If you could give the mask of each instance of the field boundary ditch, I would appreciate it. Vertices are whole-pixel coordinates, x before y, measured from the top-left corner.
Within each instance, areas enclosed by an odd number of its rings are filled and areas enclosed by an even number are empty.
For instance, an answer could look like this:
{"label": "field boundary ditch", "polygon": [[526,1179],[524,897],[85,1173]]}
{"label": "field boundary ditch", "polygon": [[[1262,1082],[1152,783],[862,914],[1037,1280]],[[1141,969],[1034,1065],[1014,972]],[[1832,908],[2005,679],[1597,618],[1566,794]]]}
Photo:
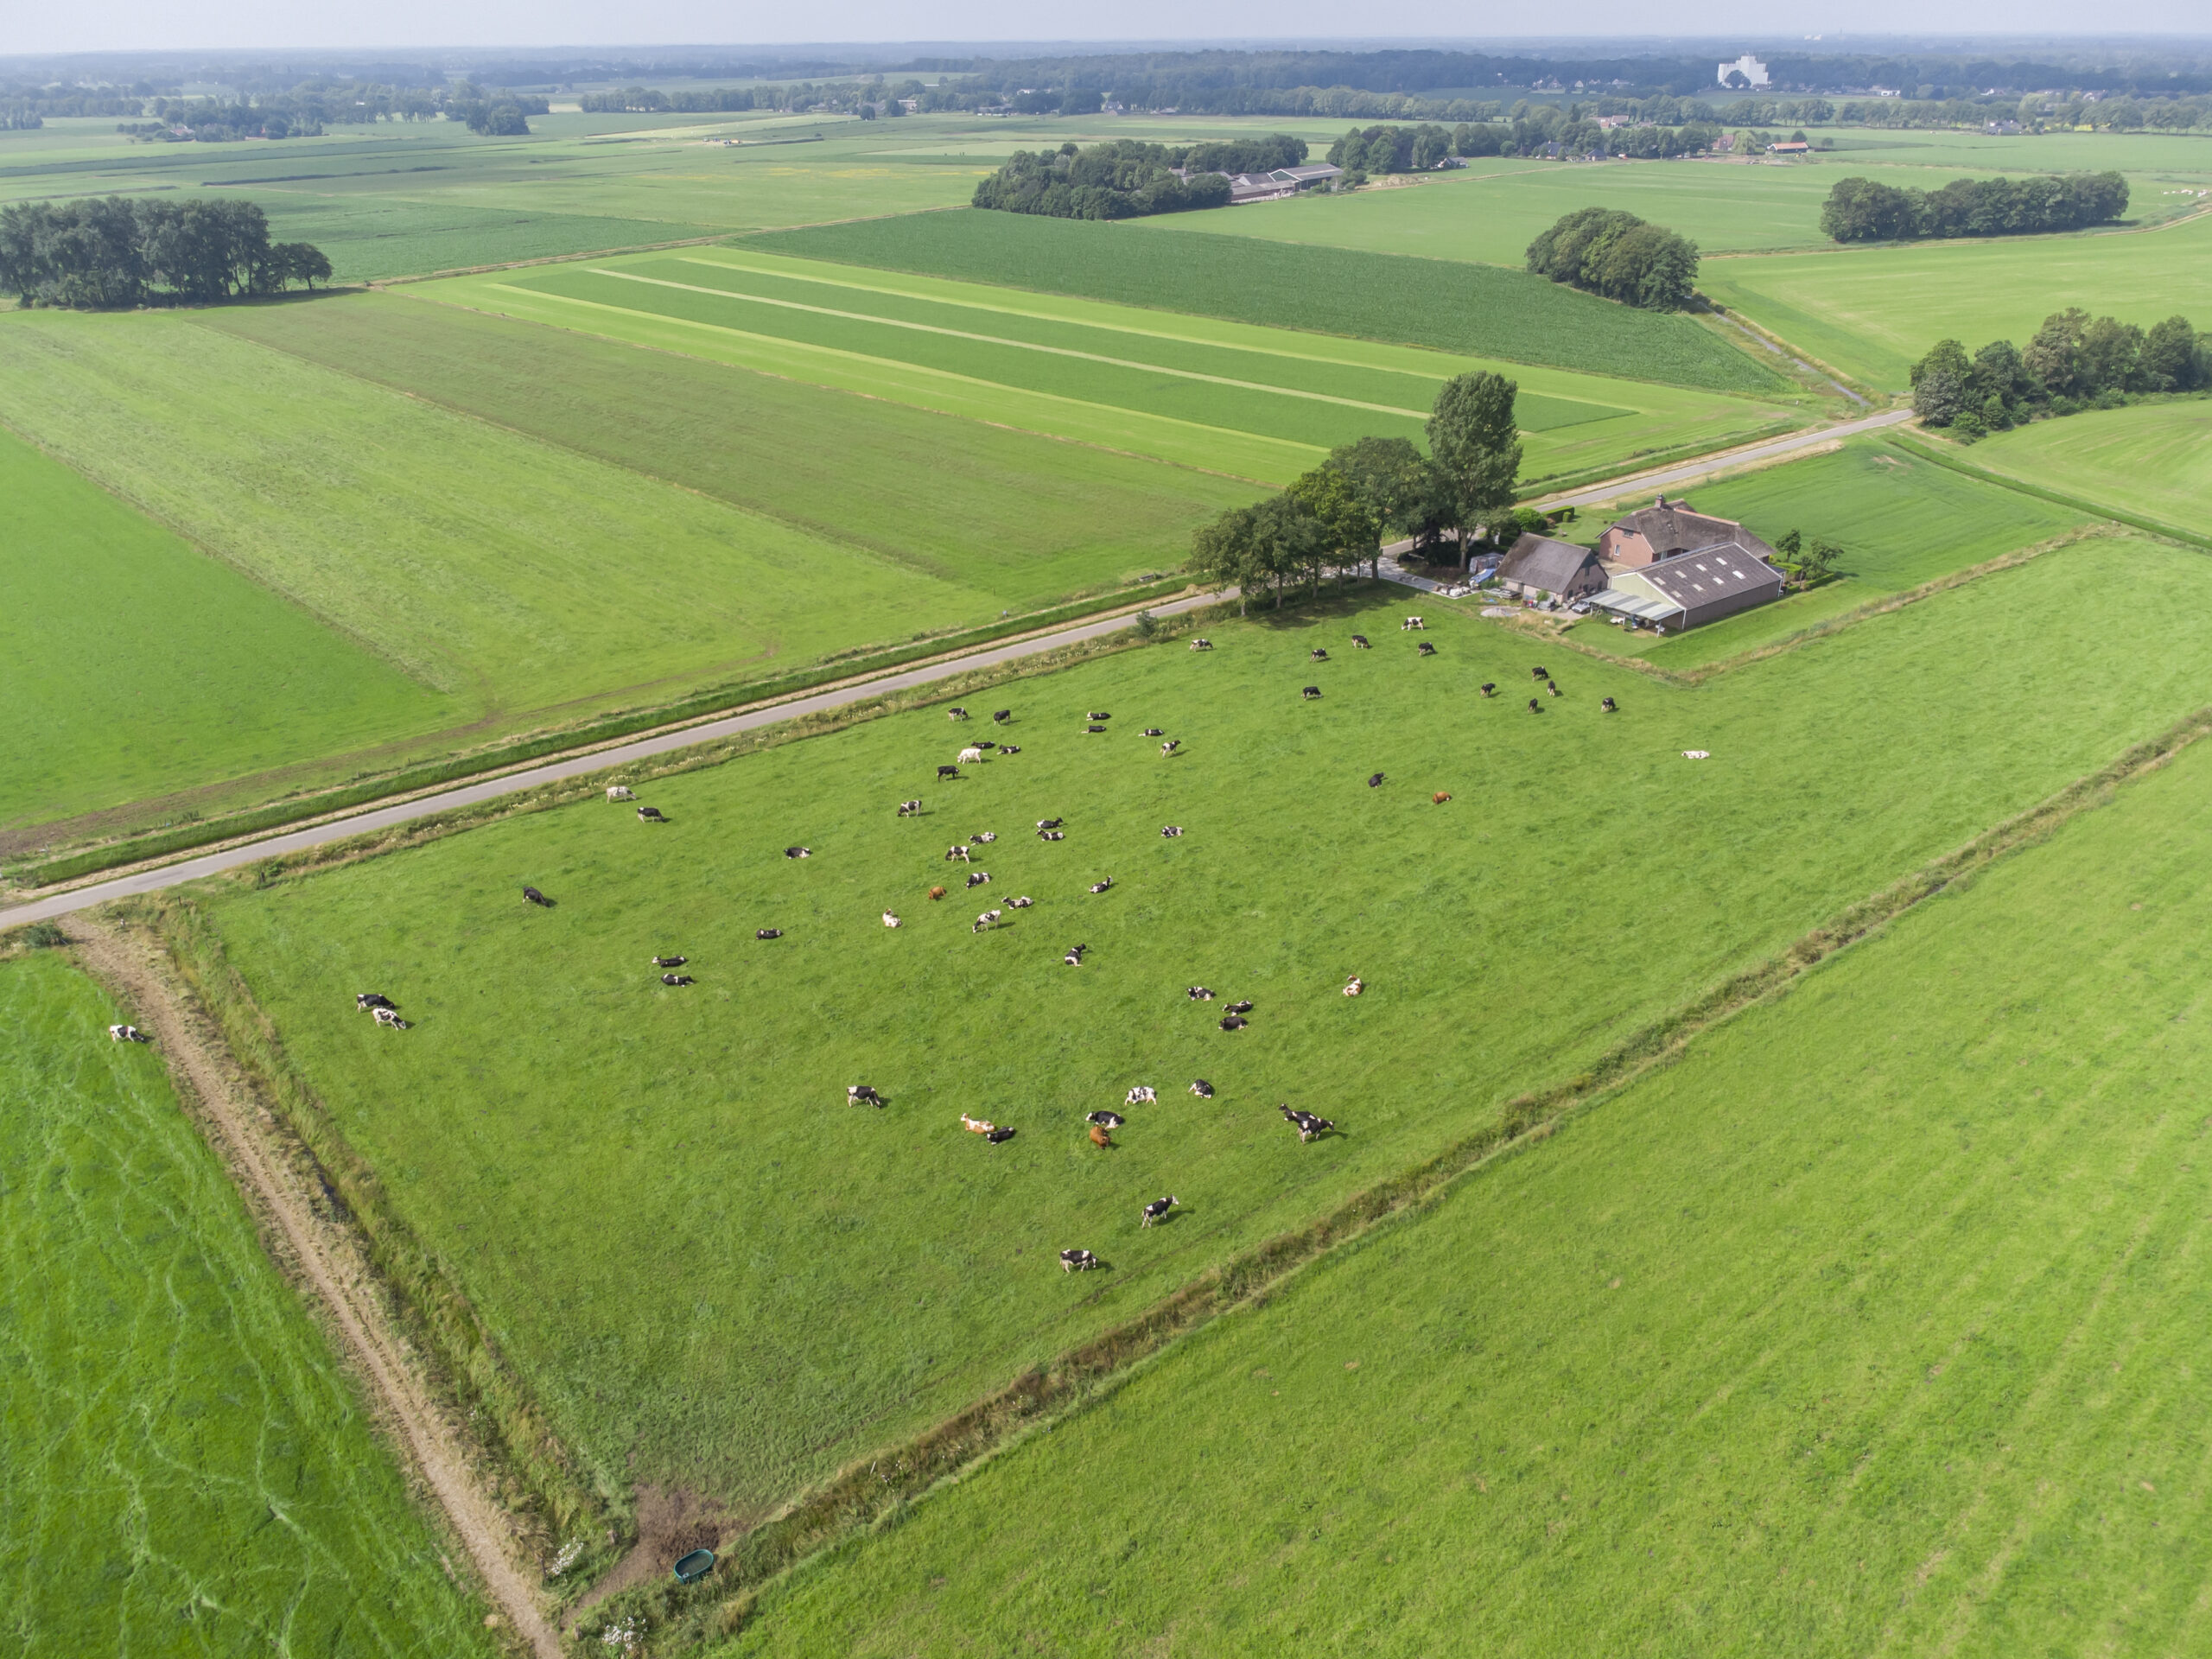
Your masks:
{"label": "field boundary ditch", "polygon": [[1917,458],[1965,476],[2033,498],[2094,514],[2199,550],[2212,551],[2212,538],[2142,516],[2118,511],[2113,508],[1976,466],[1960,455],[1948,454],[1898,433],[1889,440]]}
{"label": "field boundary ditch", "polygon": [[763,1592],[796,1570],[897,1520],[914,1504],[1032,1435],[1103,1399],[1173,1344],[1231,1313],[1258,1307],[1306,1266],[1442,1200],[1459,1181],[1553,1136],[1562,1124],[1681,1057],[1694,1039],[1747,1009],[1778,998],[1815,967],[1939,893],[1966,886],[1993,863],[2045,842],[2078,814],[2107,804],[2127,782],[2161,767],[2212,731],[2209,704],[2018,814],[1840,911],[1777,954],[1725,979],[1623,1040],[1572,1077],[1503,1103],[1494,1124],[1459,1139],[1420,1164],[1351,1196],[1311,1224],[1237,1253],[1134,1318],[1035,1369],[917,1436],[861,1459],[763,1524],[725,1542],[714,1572],[691,1587],[661,1583],[624,1591],[597,1605],[586,1639],[618,1620],[637,1619],[663,1653],[726,1639],[741,1631],[757,1612]]}

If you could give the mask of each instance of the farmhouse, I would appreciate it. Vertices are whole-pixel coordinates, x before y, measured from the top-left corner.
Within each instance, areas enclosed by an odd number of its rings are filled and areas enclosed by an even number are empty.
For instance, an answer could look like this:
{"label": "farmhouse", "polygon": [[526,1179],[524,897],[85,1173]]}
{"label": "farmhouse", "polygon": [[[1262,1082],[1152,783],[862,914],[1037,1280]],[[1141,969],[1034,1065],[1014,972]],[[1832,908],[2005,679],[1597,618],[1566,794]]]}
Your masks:
{"label": "farmhouse", "polygon": [[1637,568],[1731,539],[1751,546],[1764,558],[1773,551],[1746,534],[1739,522],[1694,512],[1686,501],[1671,504],[1661,494],[1655,505],[1619,518],[1602,533],[1597,543],[1598,555],[1607,565]]}
{"label": "farmhouse", "polygon": [[1681,554],[1642,568],[1618,570],[1606,591],[1592,595],[1595,606],[1672,632],[1694,627],[1771,601],[1780,596],[1784,584],[1783,574],[1751,549],[1732,540]]}
{"label": "farmhouse", "polygon": [[1529,532],[1521,536],[1506,555],[1498,569],[1498,575],[1509,592],[1522,597],[1569,600],[1596,594],[1605,588],[1608,577],[1598,555],[1589,549]]}

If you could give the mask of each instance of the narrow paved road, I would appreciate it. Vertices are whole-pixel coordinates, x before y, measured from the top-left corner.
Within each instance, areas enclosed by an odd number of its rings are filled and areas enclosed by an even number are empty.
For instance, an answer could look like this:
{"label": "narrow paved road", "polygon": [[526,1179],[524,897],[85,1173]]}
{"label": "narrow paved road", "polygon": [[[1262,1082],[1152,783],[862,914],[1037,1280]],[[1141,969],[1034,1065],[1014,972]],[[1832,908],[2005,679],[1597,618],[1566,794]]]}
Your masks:
{"label": "narrow paved road", "polygon": [[[0,930],[59,917],[120,898],[157,891],[274,855],[311,848],[591,772],[599,772],[756,728],[1039,654],[1131,627],[1134,614],[1123,613],[698,724],[357,814],[60,893],[0,911]],[[1236,596],[1233,588],[1223,594],[1202,594],[1151,607],[1156,615],[1171,615]]]}
{"label": "narrow paved road", "polygon": [[1808,429],[1732,451],[1723,451],[1650,472],[1618,479],[1592,487],[1546,499],[1535,504],[1541,508],[1592,505],[1704,478],[1724,468],[1778,458],[1872,429],[1898,424],[1914,418],[1910,410],[1891,410],[1840,424]]}

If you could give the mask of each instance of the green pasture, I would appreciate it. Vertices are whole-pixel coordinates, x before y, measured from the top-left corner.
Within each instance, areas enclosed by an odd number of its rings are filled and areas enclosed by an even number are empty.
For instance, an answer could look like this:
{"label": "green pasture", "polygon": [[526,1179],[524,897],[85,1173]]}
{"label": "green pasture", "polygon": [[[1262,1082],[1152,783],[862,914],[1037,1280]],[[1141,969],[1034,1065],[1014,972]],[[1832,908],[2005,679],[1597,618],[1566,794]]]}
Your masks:
{"label": "green pasture", "polygon": [[449,717],[448,701],[410,680],[391,663],[156,524],[59,462],[0,429],[0,696],[8,718],[7,765],[0,769],[0,832],[434,729]]}
{"label": "green pasture", "polygon": [[1195,1654],[1874,1656],[2202,1652],[2212,1637],[2202,1587],[2212,1566],[2206,1226],[2212,1193],[2202,1085],[2212,1041],[2202,955],[2212,761],[2200,746],[2036,848],[1917,910],[1535,1147],[1462,1180],[1442,1203],[1326,1258],[1260,1306],[1216,1323],[1076,1419],[1022,1445],[772,1592],[732,1655]]}
{"label": "green pasture", "polygon": [[703,249],[452,279],[410,289],[410,295],[682,353],[962,416],[1278,484],[1313,465],[1332,445],[1376,431],[1416,437],[1443,378],[1484,366],[1512,374],[1522,386],[1527,474],[1538,477],[1613,465],[1661,447],[1719,445],[1793,416],[1779,404],[1088,300],[758,252],[750,241],[732,249]]}
{"label": "green pasture", "polygon": [[296,1292],[276,1273],[222,1166],[180,1107],[156,1051],[107,1039],[119,1012],[56,950],[0,963],[0,1581],[7,1594],[0,1625],[14,1651],[27,1656],[269,1654],[327,1659],[498,1652],[481,1625],[482,1605],[448,1576],[442,1541],[415,1505],[394,1460]]}
{"label": "green pasture", "polygon": [[1969,465],[2174,525],[2202,537],[2207,533],[2206,510],[2212,502],[2212,402],[2194,399],[2133,406],[2033,423],[1979,442],[1960,457]]}
{"label": "green pasture", "polygon": [[1707,260],[1700,268],[1700,286],[1707,295],[1832,366],[1893,391],[1908,389],[1910,366],[1941,338],[1959,338],[1970,353],[1993,338],[2008,338],[2023,347],[2047,315],[2072,305],[2145,327],[2178,311],[2212,328],[2212,213],[2165,228],[2146,231],[1853,249]]}
{"label": "green pasture", "polygon": [[748,238],[747,248],[1059,294],[1271,327],[1325,333],[1713,391],[1776,394],[1783,384],[1726,340],[1684,316],[1646,312],[1600,301],[1528,273],[1343,248],[1273,246],[1260,240],[1190,232],[973,210],[878,219]]}
{"label": "green pasture", "polygon": [[[1690,690],[1554,653],[1562,696],[1526,711],[1532,645],[1494,625],[1433,613],[1428,660],[1393,626],[1403,597],[1363,591],[1327,610],[1213,625],[1208,655],[1168,642],[969,698],[1016,716],[997,736],[1021,748],[940,783],[933,772],[982,728],[924,709],[651,785],[664,826],[598,801],[527,816],[319,874],[211,895],[210,918],[292,1057],[407,1224],[448,1266],[591,1477],[618,1501],[634,1482],[709,1491],[747,1516],[1149,1304],[1195,1274],[1491,1122],[1502,1099],[1564,1077],[1694,993],[2157,731],[2202,701],[2212,634],[2141,651],[2140,586],[2158,582],[2182,606],[2212,601],[2212,569],[2195,555],[2130,543],[2126,582],[2096,579],[2117,552],[2064,551]],[[1283,1100],[1336,1117],[1343,1135],[1302,1147],[1274,1114]],[[378,1029],[353,1008],[359,989],[391,995],[415,1027]],[[1084,1139],[1083,1114],[1108,1107],[1130,1118],[1110,1155]],[[1098,1250],[1113,1272],[1067,1279],[1054,1257],[1071,1244]],[[1164,1192],[1183,1200],[1171,1225],[1140,1231],[1137,1207]],[[647,958],[674,952],[698,982],[664,988]],[[961,1130],[963,1111],[1018,1129],[999,1147]],[[1255,1001],[1249,1030],[1217,1030],[1223,1002]],[[971,865],[947,863],[944,848],[988,830]],[[844,1103],[861,1081],[889,1097],[882,1113]],[[1040,844],[1029,825],[1062,817],[1067,840]],[[1165,761],[1146,724],[1185,743]],[[1004,925],[970,931],[987,903]]]}
{"label": "green pasture", "polygon": [[[1730,657],[1868,603],[2056,537],[2088,522],[2079,512],[1945,469],[1873,438],[1860,438],[1835,451],[1696,487],[1686,498],[1700,511],[1737,520],[1771,544],[1793,530],[1844,546],[1840,579],[1711,625],[1664,639],[1645,630],[1631,633],[1592,617],[1572,630],[1576,641],[1671,668],[1687,668]],[[1592,543],[1606,523],[1636,501],[1604,513],[1586,513],[1578,529]],[[2101,543],[2103,555],[2124,563],[2136,543]]]}
{"label": "green pasture", "polygon": [[[666,702],[685,690],[936,629],[970,626],[1181,562],[1193,525],[1252,493],[1249,486],[634,352],[621,364],[566,353],[567,336],[367,296],[226,313],[96,316],[30,312],[0,320],[0,374],[10,385],[9,421],[57,458],[276,594],[208,614],[238,582],[226,570],[200,572],[199,639],[226,644],[201,661],[149,639],[154,612],[106,625],[90,585],[139,544],[119,539],[85,563],[47,569],[41,604],[73,611],[56,640],[104,637],[86,655],[116,665],[112,689],[83,690],[73,662],[35,655],[12,671],[70,722],[32,752],[48,758],[18,785],[34,803],[67,788],[86,801],[228,778],[248,756],[310,760],[353,740],[415,733],[444,748],[601,708]],[[308,360],[310,349],[376,374],[424,356],[442,322],[467,336],[486,384],[448,406]],[[334,663],[331,685],[286,692],[268,712],[229,713],[255,688],[289,685],[304,652]],[[692,407],[669,402],[621,435],[591,424],[714,375]],[[66,749],[104,710],[130,713],[86,748],[115,757],[98,771]],[[636,441],[657,429],[672,447],[657,456]],[[520,419],[512,404],[535,381],[537,404]],[[247,670],[265,633],[276,661]],[[79,493],[111,516],[131,517],[95,492]],[[36,611],[11,613],[0,628],[35,625]],[[149,693],[181,690],[174,709]]]}

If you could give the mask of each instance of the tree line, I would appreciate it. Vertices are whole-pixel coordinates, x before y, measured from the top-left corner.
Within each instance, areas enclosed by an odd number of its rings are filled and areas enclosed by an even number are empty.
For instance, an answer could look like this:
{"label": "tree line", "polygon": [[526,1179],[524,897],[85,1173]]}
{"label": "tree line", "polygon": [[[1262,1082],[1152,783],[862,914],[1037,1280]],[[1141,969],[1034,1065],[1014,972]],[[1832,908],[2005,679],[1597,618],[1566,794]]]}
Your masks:
{"label": "tree line", "polygon": [[2130,186],[2119,171],[1955,181],[1931,192],[1853,176],[1837,181],[1822,207],[1821,232],[1838,242],[1994,236],[2071,231],[2117,219],[2127,210]]}
{"label": "tree line", "polygon": [[2080,308],[2072,308],[2049,316],[2023,351],[2008,340],[1993,340],[1969,357],[1960,340],[1942,340],[1910,371],[1916,410],[1927,426],[1949,429],[1967,442],[2045,416],[2063,416],[2086,409],[2119,407],[2133,395],[2183,393],[2212,390],[2212,335],[2201,335],[2186,317],[2176,315],[2146,330],[2107,315],[2093,320]]}
{"label": "tree line", "polygon": [[1298,166],[1306,161],[1310,150],[1305,142],[1290,135],[1277,133],[1256,138],[1208,142],[1192,146],[1169,149],[1166,155],[1170,166],[1194,173],[1255,174]]}
{"label": "tree line", "polygon": [[978,182],[971,200],[975,207],[1073,219],[1112,219],[1226,205],[1231,197],[1228,177],[1217,173],[1193,173],[1186,179],[1173,172],[1163,146],[1131,140],[1103,142],[1083,150],[1071,142],[1054,152],[1017,151],[997,172]]}
{"label": "tree line", "polygon": [[60,203],[29,202],[0,208],[0,290],[15,294],[20,304],[97,308],[137,306],[154,302],[207,303],[279,292],[294,281],[313,285],[331,276],[331,264],[319,250],[306,243],[271,243],[264,211],[250,202],[196,200],[170,201],[111,197]]}
{"label": "tree line", "polygon": [[1324,461],[1278,493],[1250,506],[1229,510],[1196,532],[1190,569],[1207,583],[1241,588],[1240,610],[1259,591],[1271,591],[1278,608],[1287,588],[1302,581],[1316,591],[1325,571],[1366,562],[1374,573],[1385,539],[1409,537],[1433,549],[1450,536],[1462,561],[1479,531],[1492,540],[1510,540],[1528,526],[1512,507],[1522,452],[1514,414],[1517,384],[1493,372],[1459,375],[1440,388],[1426,428],[1428,454],[1406,438],[1370,436],[1334,449]]}
{"label": "tree line", "polygon": [[1676,233],[1626,212],[1592,207],[1567,213],[1530,244],[1526,252],[1529,270],[1629,305],[1654,309],[1678,309],[1691,302],[1699,264],[1696,245]]}

